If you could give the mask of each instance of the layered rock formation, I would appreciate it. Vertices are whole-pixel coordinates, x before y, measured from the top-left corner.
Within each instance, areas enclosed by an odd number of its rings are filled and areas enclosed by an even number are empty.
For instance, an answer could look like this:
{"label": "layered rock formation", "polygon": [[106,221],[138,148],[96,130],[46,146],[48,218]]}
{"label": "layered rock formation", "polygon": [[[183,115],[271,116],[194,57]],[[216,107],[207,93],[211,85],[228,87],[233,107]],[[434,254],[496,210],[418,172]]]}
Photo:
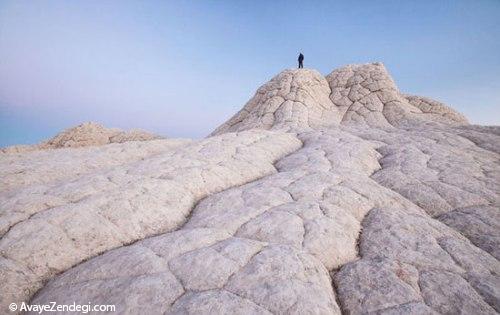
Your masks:
{"label": "layered rock formation", "polygon": [[38,151],[0,157],[3,175],[0,226],[0,306],[3,310],[12,302],[48,303],[115,304],[119,314],[450,314],[494,314],[500,311],[500,198],[500,127],[470,126],[462,115],[443,104],[426,98],[401,94],[381,63],[341,67],[325,77],[312,70],[286,70],[261,87],[243,109],[204,140],[156,140],[80,148]]}

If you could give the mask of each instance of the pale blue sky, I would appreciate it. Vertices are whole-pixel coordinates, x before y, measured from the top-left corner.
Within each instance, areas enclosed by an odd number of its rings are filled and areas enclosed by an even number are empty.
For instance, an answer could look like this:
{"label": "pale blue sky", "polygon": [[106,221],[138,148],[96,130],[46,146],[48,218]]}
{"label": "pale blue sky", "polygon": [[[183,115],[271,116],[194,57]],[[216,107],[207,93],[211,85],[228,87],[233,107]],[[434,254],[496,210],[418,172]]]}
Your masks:
{"label": "pale blue sky", "polygon": [[383,62],[392,74],[401,90],[413,94],[428,96],[447,103],[465,114],[475,124],[500,124],[500,0],[443,1],[104,1],[0,1],[0,146],[18,143],[33,143],[49,137],[63,129],[87,121],[97,121],[109,127],[141,128],[171,137],[203,137],[243,106],[259,86],[283,69],[295,66],[298,51],[305,53],[305,67],[314,68],[326,75],[337,67],[350,63]]}

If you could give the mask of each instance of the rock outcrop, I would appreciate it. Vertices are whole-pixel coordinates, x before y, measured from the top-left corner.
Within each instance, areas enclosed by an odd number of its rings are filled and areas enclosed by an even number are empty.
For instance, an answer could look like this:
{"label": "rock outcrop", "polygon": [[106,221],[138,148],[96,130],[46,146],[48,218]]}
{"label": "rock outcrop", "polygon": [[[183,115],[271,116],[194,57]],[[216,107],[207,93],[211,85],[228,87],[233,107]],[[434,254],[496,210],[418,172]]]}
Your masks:
{"label": "rock outcrop", "polygon": [[74,148],[90,146],[99,146],[114,143],[121,143],[131,141],[148,141],[162,138],[162,137],[137,129],[129,131],[125,131],[115,128],[107,128],[92,122],[88,122],[63,131],[52,138],[39,144],[31,145],[18,145],[4,148],[0,150],[3,153],[18,153],[41,150],[64,148]]}
{"label": "rock outcrop", "polygon": [[0,156],[2,174],[0,230],[0,307],[5,310],[11,302],[74,304],[115,304],[119,314],[495,314],[500,311],[500,165],[499,161],[500,127],[470,126],[464,117],[446,105],[426,98],[402,94],[381,63],[346,66],[324,77],[312,69],[286,70],[261,87],[240,112],[213,132],[212,136],[199,141],[167,139],[108,144],[100,146],[39,151]]}
{"label": "rock outcrop", "polygon": [[330,88],[325,78],[315,70],[304,69],[302,70],[286,70],[279,74],[269,82],[260,87],[254,97],[234,116],[214,131],[212,135],[251,129],[253,128],[266,129],[274,128],[284,130],[297,129],[309,127],[315,128],[337,125],[340,121],[341,117],[336,106],[330,100]]}
{"label": "rock outcrop", "polygon": [[430,122],[443,123],[447,125],[468,125],[467,118],[442,103],[426,98],[401,94],[382,63],[361,65],[351,65],[335,70],[325,78],[315,70],[303,69],[295,69],[285,70],[260,88],[252,99],[234,116],[214,131],[212,135],[255,128],[264,129],[297,130],[308,128],[316,129],[342,125],[351,126],[364,126],[376,128],[395,128],[407,126],[419,126]]}

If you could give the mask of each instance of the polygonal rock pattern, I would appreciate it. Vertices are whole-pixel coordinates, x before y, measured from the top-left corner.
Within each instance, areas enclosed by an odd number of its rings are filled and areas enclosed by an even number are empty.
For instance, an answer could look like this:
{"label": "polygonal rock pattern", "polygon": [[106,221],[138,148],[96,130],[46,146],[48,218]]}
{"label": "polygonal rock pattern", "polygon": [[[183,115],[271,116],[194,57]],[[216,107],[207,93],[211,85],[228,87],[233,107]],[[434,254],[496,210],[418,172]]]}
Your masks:
{"label": "polygonal rock pattern", "polygon": [[[122,246],[149,236],[175,229],[184,222],[194,204],[205,196],[261,177],[277,171],[272,164],[280,157],[300,147],[302,143],[292,134],[261,131],[256,130],[210,138],[202,141],[194,141],[181,146],[177,144],[172,145],[171,140],[156,140],[153,153],[145,151],[139,161],[124,161],[119,165],[111,165],[83,175],[75,174],[68,179],[59,174],[58,164],[61,158],[68,158],[65,150],[54,150],[46,151],[49,157],[45,162],[49,165],[47,174],[34,173],[33,179],[34,185],[21,186],[17,189],[3,192],[0,196],[2,215],[0,219],[0,246],[2,271],[1,296],[2,304],[11,299],[24,299],[30,296],[49,278],[85,260],[112,248]],[[73,149],[93,152],[97,155],[110,152],[100,147]],[[129,146],[137,149],[137,143],[122,143],[123,152],[130,151]],[[39,152],[31,152],[19,158],[31,160],[31,155]],[[38,180],[36,176],[46,176],[55,180]],[[72,159],[65,162],[77,164],[82,160]]]}
{"label": "polygonal rock pattern", "polygon": [[0,285],[2,310],[12,302],[73,304],[115,304],[119,314],[493,314],[500,312],[500,197],[500,127],[470,126],[462,115],[441,103],[425,98],[401,94],[381,63],[341,67],[326,77],[307,69],[284,71],[260,89],[244,108],[205,140],[152,140],[73,149],[44,150],[0,157],[3,175],[0,226]]}
{"label": "polygonal rock pattern", "polygon": [[454,123],[462,125],[464,124],[468,124],[468,122],[464,115],[457,112],[453,111],[448,107],[442,103],[428,98],[410,95],[403,95],[408,101],[412,105],[418,108],[425,114],[431,114],[426,116],[428,119],[432,119],[436,117],[443,120],[448,123],[452,124]]}
{"label": "polygonal rock pattern", "polygon": [[418,125],[428,122],[439,122],[451,125],[459,125],[468,124],[466,118],[452,109],[439,102],[426,98],[401,94],[393,80],[388,73],[383,64],[377,63],[363,65],[351,65],[335,70],[326,77],[331,89],[330,99],[342,113],[342,124],[359,126],[363,125],[380,128],[400,127]]}
{"label": "polygonal rock pattern", "polygon": [[314,70],[306,69],[302,70],[285,70],[258,89],[254,97],[233,117],[214,131],[212,135],[255,128],[266,129],[273,127],[281,129],[288,129],[336,125],[341,120],[337,108],[329,99],[330,89],[327,81],[321,74]]}

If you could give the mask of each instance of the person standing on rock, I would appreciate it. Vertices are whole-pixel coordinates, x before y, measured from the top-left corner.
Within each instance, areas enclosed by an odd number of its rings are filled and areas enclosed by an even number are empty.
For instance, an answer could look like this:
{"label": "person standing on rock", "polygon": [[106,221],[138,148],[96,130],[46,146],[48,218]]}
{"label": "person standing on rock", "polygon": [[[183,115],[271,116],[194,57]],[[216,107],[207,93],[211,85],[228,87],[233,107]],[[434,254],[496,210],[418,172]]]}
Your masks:
{"label": "person standing on rock", "polygon": [[302,53],[300,53],[298,59],[298,68],[303,68],[303,64],[304,56]]}

